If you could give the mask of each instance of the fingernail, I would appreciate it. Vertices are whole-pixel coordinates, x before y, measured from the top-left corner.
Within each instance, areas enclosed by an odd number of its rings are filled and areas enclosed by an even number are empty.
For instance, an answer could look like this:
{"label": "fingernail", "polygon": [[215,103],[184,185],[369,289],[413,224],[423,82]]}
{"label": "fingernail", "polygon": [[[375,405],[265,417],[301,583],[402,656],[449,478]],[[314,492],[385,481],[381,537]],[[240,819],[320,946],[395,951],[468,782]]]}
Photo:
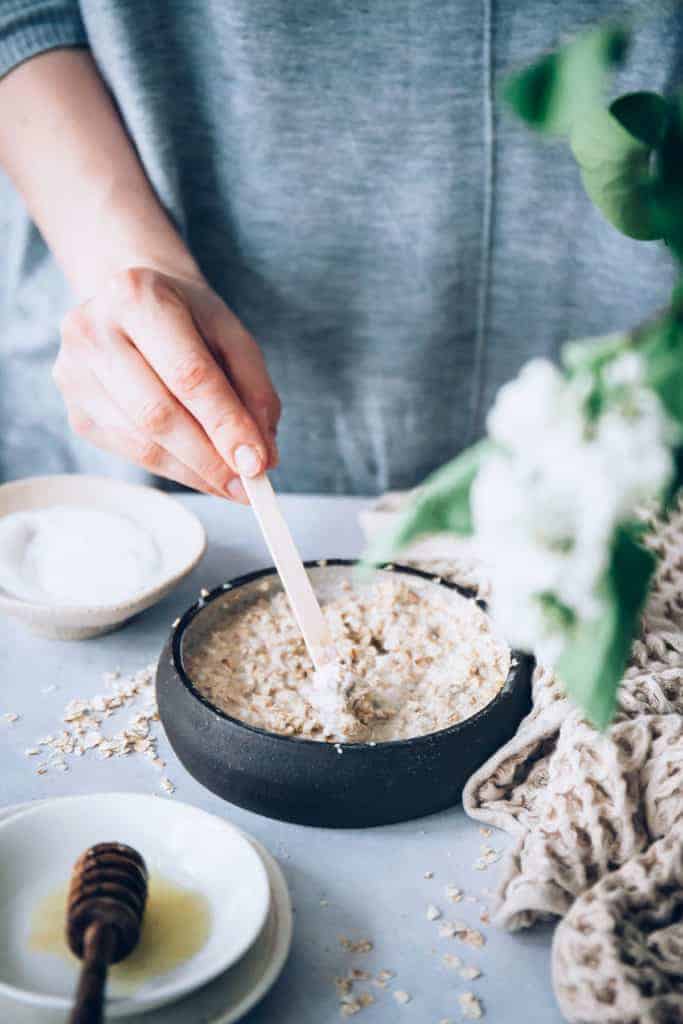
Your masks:
{"label": "fingernail", "polygon": [[238,478],[234,478],[228,483],[227,490],[228,494],[235,500],[248,505],[248,498],[241,482]]}
{"label": "fingernail", "polygon": [[261,460],[256,449],[249,445],[240,445],[235,452],[235,463],[240,473],[249,477],[255,476],[261,471]]}

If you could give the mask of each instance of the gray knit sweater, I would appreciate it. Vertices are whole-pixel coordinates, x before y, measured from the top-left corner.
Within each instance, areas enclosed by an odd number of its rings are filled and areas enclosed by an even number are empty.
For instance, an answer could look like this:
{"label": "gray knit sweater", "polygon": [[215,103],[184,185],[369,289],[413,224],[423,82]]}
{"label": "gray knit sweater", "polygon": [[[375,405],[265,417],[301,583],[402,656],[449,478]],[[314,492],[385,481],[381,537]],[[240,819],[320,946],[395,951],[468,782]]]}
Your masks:
{"label": "gray knit sweater", "polygon": [[[479,434],[495,390],[533,354],[555,354],[562,340],[632,325],[665,300],[672,278],[669,258],[657,245],[632,242],[615,233],[584,196],[567,147],[536,138],[499,107],[495,97],[500,74],[617,8],[604,0],[164,0],[0,0],[0,75],[47,48],[89,45],[114,96],[159,198],[171,214],[210,281],[259,340],[284,404],[278,486],[291,490],[371,493],[413,484]],[[58,321],[71,300],[59,272],[9,184],[0,179],[0,480],[35,473],[80,469],[135,473],[71,437],[49,371],[56,352]],[[666,88],[680,80],[681,16],[661,15],[643,24],[619,88]]]}

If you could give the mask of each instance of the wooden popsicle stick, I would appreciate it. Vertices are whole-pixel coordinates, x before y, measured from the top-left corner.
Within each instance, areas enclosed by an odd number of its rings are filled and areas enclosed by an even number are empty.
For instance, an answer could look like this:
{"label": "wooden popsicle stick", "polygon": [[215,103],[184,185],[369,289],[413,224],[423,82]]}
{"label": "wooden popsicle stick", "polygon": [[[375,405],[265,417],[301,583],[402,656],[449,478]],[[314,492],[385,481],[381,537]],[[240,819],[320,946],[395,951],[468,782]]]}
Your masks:
{"label": "wooden popsicle stick", "polygon": [[329,630],[301,559],[282,513],[271,484],[266,474],[253,478],[241,476],[241,480],[273,559],[310,656],[317,671],[335,660],[335,650]]}

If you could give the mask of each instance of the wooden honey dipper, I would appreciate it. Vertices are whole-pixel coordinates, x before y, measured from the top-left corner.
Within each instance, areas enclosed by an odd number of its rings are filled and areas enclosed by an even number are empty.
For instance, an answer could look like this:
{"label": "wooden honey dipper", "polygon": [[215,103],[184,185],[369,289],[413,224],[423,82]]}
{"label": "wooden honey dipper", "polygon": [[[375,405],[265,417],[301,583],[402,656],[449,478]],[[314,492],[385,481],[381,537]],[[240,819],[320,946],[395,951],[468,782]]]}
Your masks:
{"label": "wooden honey dipper", "polygon": [[100,843],[86,850],[74,865],[68,894],[66,931],[69,948],[83,963],[74,1006],[69,1020],[70,1024],[99,1024],[103,1019],[104,992],[108,967],[126,958],[138,943],[147,896],[148,873],[143,858],[131,847],[118,843]]}

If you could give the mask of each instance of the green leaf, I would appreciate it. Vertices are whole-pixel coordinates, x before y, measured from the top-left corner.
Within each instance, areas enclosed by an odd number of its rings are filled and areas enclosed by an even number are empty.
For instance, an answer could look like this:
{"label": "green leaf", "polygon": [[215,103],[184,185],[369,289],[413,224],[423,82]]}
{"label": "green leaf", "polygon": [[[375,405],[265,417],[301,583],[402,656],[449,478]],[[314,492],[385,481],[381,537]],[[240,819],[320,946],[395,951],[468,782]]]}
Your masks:
{"label": "green leaf", "polygon": [[670,116],[667,130],[661,144],[656,148],[653,169],[656,182],[652,202],[652,216],[657,229],[679,261],[683,263],[683,108],[680,103],[670,100],[669,107]]}
{"label": "green leaf", "polygon": [[655,181],[651,166],[651,147],[632,136],[607,109],[596,107],[575,122],[570,133],[570,145],[581,172],[582,182],[589,197],[611,224],[627,236],[641,240],[652,240],[662,237],[662,222],[655,214],[653,204]]}
{"label": "green leaf", "polygon": [[625,670],[655,567],[655,556],[639,543],[639,530],[622,524],[615,532],[610,563],[603,582],[604,613],[591,622],[577,622],[556,668],[568,694],[598,729],[605,729],[613,717],[617,699],[617,692]]}
{"label": "green leaf", "polygon": [[662,502],[664,511],[670,511],[675,508],[679,492],[683,484],[683,446],[679,445],[673,449],[672,453],[674,468],[671,481]]}
{"label": "green leaf", "polygon": [[567,45],[537,61],[529,67],[506,78],[503,84],[503,98],[523,120],[538,130],[552,134],[567,134],[575,121],[601,101],[606,72],[623,61],[629,38],[625,27],[613,25],[604,25],[581,35]]}
{"label": "green leaf", "polygon": [[642,333],[639,349],[646,363],[646,379],[649,386],[656,392],[671,418],[683,428],[683,324],[672,306],[672,311],[661,318]]}
{"label": "green leaf", "polygon": [[503,82],[502,97],[521,118],[533,127],[550,132],[553,128],[553,118],[552,107],[558,86],[559,70],[559,56],[553,53],[542,58],[524,70],[510,75]]}
{"label": "green leaf", "polygon": [[392,531],[377,538],[363,555],[362,562],[367,566],[382,564],[394,558],[399,551],[423,535],[446,532],[469,536],[472,532],[472,523],[470,509],[470,493],[472,484],[484,459],[493,447],[489,441],[482,441],[465,451],[431,475],[420,488],[413,504],[405,511]]}
{"label": "green leaf", "polygon": [[630,336],[622,332],[616,332],[607,335],[571,341],[564,344],[561,351],[562,364],[571,376],[586,373],[597,374],[609,363],[632,346],[632,340]]}
{"label": "green leaf", "polygon": [[632,137],[653,149],[662,143],[668,128],[671,114],[669,103],[660,94],[642,91],[623,95],[614,101],[609,108],[611,114]]}

